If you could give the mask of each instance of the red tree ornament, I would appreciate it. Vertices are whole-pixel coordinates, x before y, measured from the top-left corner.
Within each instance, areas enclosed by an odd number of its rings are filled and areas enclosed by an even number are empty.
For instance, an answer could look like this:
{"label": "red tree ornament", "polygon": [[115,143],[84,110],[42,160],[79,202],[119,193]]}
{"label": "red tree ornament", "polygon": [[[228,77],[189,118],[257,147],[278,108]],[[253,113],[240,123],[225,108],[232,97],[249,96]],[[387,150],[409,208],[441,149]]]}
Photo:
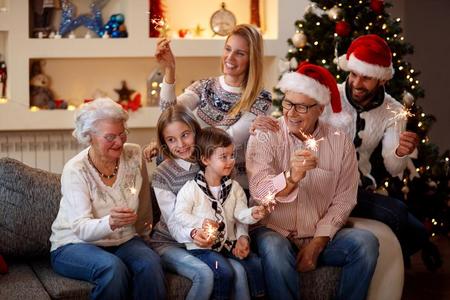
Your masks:
{"label": "red tree ornament", "polygon": [[371,8],[374,12],[378,14],[382,13],[382,12],[384,8],[384,1],[382,0],[371,0],[370,5]]}
{"label": "red tree ornament", "polygon": [[158,37],[160,36],[160,32],[158,29],[158,22],[162,19],[164,19],[164,13],[163,6],[161,2],[161,0],[149,0],[149,36],[152,37]]}
{"label": "red tree ornament", "polygon": [[337,22],[335,27],[335,31],[339,36],[344,37],[349,36],[351,29],[350,24],[345,21],[341,21]]}
{"label": "red tree ornament", "polygon": [[260,16],[259,5],[259,0],[251,0],[251,13],[250,24],[252,24],[258,27],[259,29],[261,26]]}

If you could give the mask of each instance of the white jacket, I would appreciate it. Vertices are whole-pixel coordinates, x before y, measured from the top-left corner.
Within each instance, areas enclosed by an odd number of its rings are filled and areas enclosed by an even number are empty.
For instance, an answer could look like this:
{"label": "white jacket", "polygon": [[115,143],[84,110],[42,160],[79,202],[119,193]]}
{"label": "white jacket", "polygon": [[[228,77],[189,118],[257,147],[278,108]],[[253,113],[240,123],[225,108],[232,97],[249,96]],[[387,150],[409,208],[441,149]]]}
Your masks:
{"label": "white jacket", "polygon": [[[211,202],[193,179],[186,183],[178,193],[175,208],[174,215],[169,219],[168,226],[172,236],[180,243],[185,243],[188,250],[193,249],[202,249],[194,244],[192,239],[186,239],[183,233],[183,228],[202,228],[203,221],[207,218],[212,220],[216,220],[213,208],[211,206]],[[252,209],[247,207],[247,201],[246,196],[241,186],[237,182],[233,180],[232,187],[229,195],[222,205],[219,202],[219,208],[224,212],[225,220],[225,238],[232,241],[238,239],[241,235],[248,236],[248,226],[245,224],[253,224],[258,221],[251,216]],[[218,250],[220,252],[222,246]]]}

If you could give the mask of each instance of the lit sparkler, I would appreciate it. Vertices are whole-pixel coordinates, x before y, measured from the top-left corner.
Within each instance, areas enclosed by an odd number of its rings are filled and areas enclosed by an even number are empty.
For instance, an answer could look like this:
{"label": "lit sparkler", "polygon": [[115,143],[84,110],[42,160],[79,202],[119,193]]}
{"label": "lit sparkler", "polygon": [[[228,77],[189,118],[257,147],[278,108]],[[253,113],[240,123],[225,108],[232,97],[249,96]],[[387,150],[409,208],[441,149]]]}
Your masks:
{"label": "lit sparkler", "polygon": [[399,110],[392,109],[388,104],[387,106],[387,110],[391,112],[393,115],[394,116],[390,119],[392,120],[396,123],[400,120],[406,120],[410,117],[413,117],[414,115],[415,114],[411,112],[411,109],[404,106],[402,106],[402,109],[398,111]]}
{"label": "lit sparkler", "polygon": [[275,198],[275,194],[270,191],[269,192],[263,199],[262,198],[261,204],[266,207],[269,212],[274,210],[276,202]]}
{"label": "lit sparkler", "polygon": [[137,193],[137,189],[134,187],[130,187],[130,192],[133,196],[134,195]]}
{"label": "lit sparkler", "polygon": [[208,240],[213,238],[214,240],[217,236],[218,229],[217,227],[212,225],[213,224],[207,223],[209,224],[206,224],[204,229],[206,232],[207,238]]}
{"label": "lit sparkler", "polygon": [[306,148],[312,151],[317,151],[318,149],[318,142],[319,142],[325,139],[324,138],[316,139],[311,135],[304,133],[300,128],[300,133],[305,139],[304,143]]}
{"label": "lit sparkler", "polygon": [[169,30],[170,29],[169,26],[168,22],[163,18],[153,18],[155,19],[151,19],[150,22],[155,25],[155,30],[157,30],[160,34],[162,37],[166,37]]}

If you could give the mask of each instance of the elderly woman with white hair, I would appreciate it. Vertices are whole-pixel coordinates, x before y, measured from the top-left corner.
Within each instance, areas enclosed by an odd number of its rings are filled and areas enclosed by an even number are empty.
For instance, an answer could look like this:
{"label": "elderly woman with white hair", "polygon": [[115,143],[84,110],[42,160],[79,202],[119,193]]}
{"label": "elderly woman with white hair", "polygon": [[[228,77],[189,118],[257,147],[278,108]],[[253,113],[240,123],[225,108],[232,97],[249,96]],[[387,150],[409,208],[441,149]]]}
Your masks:
{"label": "elderly woman with white hair", "polygon": [[152,209],[149,194],[147,170],[143,161],[139,145],[126,143],[128,132],[126,126],[128,115],[119,105],[110,99],[103,98],[84,105],[76,114],[74,136],[80,143],[87,144],[86,148],[66,163],[61,176],[62,197],[58,214],[52,226],[51,245],[51,262],[54,270],[63,276],[88,281],[95,285],[91,293],[91,299],[127,299],[131,296],[135,299],[164,299],[166,295],[163,272],[159,256],[142,240],[149,236],[152,220]]}

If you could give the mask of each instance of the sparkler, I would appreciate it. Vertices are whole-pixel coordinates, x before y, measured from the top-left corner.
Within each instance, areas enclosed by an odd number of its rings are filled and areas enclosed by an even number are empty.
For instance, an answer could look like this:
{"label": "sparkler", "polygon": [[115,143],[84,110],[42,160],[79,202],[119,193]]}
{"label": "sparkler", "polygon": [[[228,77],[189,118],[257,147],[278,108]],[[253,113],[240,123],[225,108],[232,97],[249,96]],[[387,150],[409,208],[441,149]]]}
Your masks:
{"label": "sparkler", "polygon": [[316,139],[310,135],[305,133],[300,129],[299,128],[300,133],[305,139],[305,141],[304,141],[306,149],[308,149],[312,151],[317,151],[318,149],[318,142],[319,142],[325,139],[324,138]]}
{"label": "sparkler", "polygon": [[212,225],[212,224],[209,223],[205,225],[205,229],[207,237],[208,240],[212,238],[214,238],[214,240],[217,236],[218,229],[217,227]]}
{"label": "sparkler", "polygon": [[166,37],[169,30],[169,25],[165,19],[163,18],[153,18],[155,19],[151,19],[150,22],[155,25],[155,30],[156,30],[160,33],[162,37]]}
{"label": "sparkler", "polygon": [[266,207],[269,212],[273,211],[275,207],[276,202],[275,198],[275,194],[270,191],[269,192],[263,199],[262,198],[261,204]]}
{"label": "sparkler", "polygon": [[399,110],[392,109],[388,104],[387,106],[387,110],[390,111],[393,115],[394,116],[390,119],[392,120],[396,123],[401,120],[406,120],[410,117],[413,117],[414,115],[415,114],[411,112],[411,109],[404,106],[402,106],[402,109],[398,111]]}

